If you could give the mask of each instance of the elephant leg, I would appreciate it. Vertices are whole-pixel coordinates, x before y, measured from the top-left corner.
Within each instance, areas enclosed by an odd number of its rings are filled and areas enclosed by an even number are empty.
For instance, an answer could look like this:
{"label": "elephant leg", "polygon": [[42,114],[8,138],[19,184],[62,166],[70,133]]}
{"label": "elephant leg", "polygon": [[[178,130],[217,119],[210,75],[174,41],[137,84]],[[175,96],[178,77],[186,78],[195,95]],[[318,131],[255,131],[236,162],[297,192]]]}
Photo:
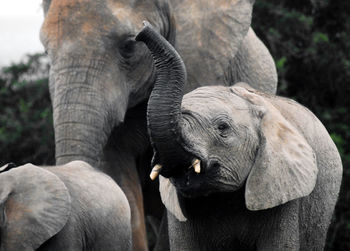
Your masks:
{"label": "elephant leg", "polygon": [[261,214],[261,217],[265,223],[263,228],[261,232],[262,233],[257,243],[257,250],[268,251],[288,250],[292,251],[296,251],[300,249],[299,230],[299,200],[294,200],[283,205],[272,209],[265,214]]}
{"label": "elephant leg", "polygon": [[179,250],[184,251],[201,250],[205,250],[205,247],[200,247],[198,242],[194,240],[193,233],[193,228],[190,224],[189,222],[182,222],[178,221],[172,213],[168,212],[167,213],[168,229],[170,250],[172,251]]}
{"label": "elephant leg", "polygon": [[147,239],[146,232],[144,211],[142,190],[137,171],[136,167],[132,168],[125,169],[120,173],[121,175],[120,179],[121,179],[120,185],[126,196],[129,202],[131,210],[132,239],[133,243],[133,250],[147,250]]}
{"label": "elephant leg", "polygon": [[170,250],[169,243],[168,224],[167,217],[167,213],[165,209],[163,215],[161,222],[161,224],[159,228],[157,241],[154,251],[165,251]]}
{"label": "elephant leg", "polygon": [[[146,103],[130,109],[126,114],[123,125],[119,126],[113,133],[109,141],[104,150],[104,155],[106,163],[105,167],[103,171],[109,174],[117,183],[121,187],[127,198],[131,209],[131,215],[133,250],[148,250],[145,219],[143,196],[141,181],[148,180],[148,176],[150,167],[149,165],[152,154],[151,152],[147,154],[149,144],[147,132],[146,111],[147,104]],[[146,196],[147,200],[151,199]]]}
{"label": "elephant leg", "polygon": [[107,162],[102,166],[102,170],[113,178],[121,188],[125,194],[128,200],[130,206],[131,212],[132,241],[133,250],[148,250],[147,241],[145,221],[143,199],[142,190],[139,177],[136,166],[135,159],[134,157],[125,153],[124,154],[118,153],[112,150],[112,152],[109,148],[106,152]]}

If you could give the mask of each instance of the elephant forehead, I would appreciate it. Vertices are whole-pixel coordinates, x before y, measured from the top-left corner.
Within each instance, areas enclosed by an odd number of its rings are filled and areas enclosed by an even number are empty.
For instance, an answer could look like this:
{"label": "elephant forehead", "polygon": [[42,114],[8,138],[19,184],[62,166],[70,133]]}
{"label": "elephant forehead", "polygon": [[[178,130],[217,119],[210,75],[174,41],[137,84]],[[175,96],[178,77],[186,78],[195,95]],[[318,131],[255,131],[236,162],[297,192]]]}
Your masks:
{"label": "elephant forehead", "polygon": [[[46,14],[44,22],[41,29],[41,38],[44,44],[49,43],[54,47],[59,47],[62,41],[78,41],[80,45],[87,46],[90,44],[96,46],[96,43],[92,43],[90,42],[110,35],[111,31],[116,32],[124,32],[128,29],[128,22],[140,22],[140,26],[142,23],[136,14],[131,15],[132,8],[130,3],[120,1],[98,0],[94,1],[88,0],[52,0],[48,13]],[[129,21],[125,22],[125,16],[130,16]]]}
{"label": "elephant forehead", "polygon": [[247,114],[248,107],[247,103],[243,99],[229,91],[229,87],[220,86],[202,87],[195,90],[185,95],[183,99],[182,105],[182,109],[195,112],[199,114],[215,115],[220,114],[239,114],[243,112]]}
{"label": "elephant forehead", "polygon": [[[112,11],[113,16],[117,18],[118,19],[120,23],[122,23],[126,26],[131,29],[134,29],[134,33],[142,28],[142,21],[146,18],[140,13],[142,13],[147,10],[148,15],[150,15],[152,11],[149,9],[150,5],[145,6],[138,4],[134,3],[137,1],[130,1],[112,0],[108,0],[107,4],[109,9]],[[142,11],[138,10],[142,9]]]}
{"label": "elephant forehead", "polygon": [[47,39],[57,44],[62,40],[76,40],[76,38],[82,35],[88,36],[93,34],[100,30],[107,29],[110,27],[105,27],[106,23],[107,23],[102,14],[97,11],[98,9],[96,4],[91,1],[77,0],[52,0],[49,10],[46,16],[41,31],[44,40]]}

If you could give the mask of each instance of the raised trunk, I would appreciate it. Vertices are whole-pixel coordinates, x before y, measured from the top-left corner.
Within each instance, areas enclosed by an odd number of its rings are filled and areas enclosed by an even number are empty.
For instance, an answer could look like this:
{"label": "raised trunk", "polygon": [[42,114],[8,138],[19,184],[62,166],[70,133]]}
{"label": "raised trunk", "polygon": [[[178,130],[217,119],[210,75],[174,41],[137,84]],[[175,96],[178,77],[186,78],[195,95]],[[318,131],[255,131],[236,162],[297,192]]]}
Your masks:
{"label": "raised trunk", "polygon": [[182,119],[181,110],[181,101],[182,103],[184,85],[186,82],[186,70],[183,61],[173,47],[158,33],[147,23],[141,32],[137,35],[136,40],[144,42],[150,50],[154,59],[156,68],[156,81],[148,103],[147,118],[148,116],[148,125],[151,141],[158,155],[156,161],[163,166],[161,174],[166,177],[170,177],[179,169],[175,168],[187,161],[188,156],[183,149],[180,143],[182,139],[181,134],[181,123]]}
{"label": "raised trunk", "polygon": [[117,124],[115,120],[122,120],[123,111],[119,111],[120,115],[119,117],[115,114],[111,115],[113,110],[109,109],[108,102],[105,98],[105,94],[103,89],[107,80],[102,77],[104,75],[101,69],[91,67],[91,62],[87,67],[77,66],[66,67],[57,71],[53,70],[50,77],[50,90],[52,97],[55,134],[56,158],[56,164],[61,165],[73,160],[82,160],[87,162],[97,168],[105,145],[111,132],[113,126]]}

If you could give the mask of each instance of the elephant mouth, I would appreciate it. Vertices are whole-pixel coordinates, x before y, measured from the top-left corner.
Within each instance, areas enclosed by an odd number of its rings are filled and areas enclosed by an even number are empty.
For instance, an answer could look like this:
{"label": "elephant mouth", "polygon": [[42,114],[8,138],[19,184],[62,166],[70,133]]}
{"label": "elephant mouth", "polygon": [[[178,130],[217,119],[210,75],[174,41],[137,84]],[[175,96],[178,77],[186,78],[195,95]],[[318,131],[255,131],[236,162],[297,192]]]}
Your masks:
{"label": "elephant mouth", "polygon": [[[169,179],[174,185],[179,193],[186,198],[195,198],[200,197],[207,196],[214,192],[214,190],[210,188],[211,181],[210,176],[211,176],[210,171],[207,170],[207,164],[205,160],[197,158],[194,158],[194,160],[191,165],[187,165],[181,168],[181,171],[178,172],[173,176]],[[194,164],[193,162],[198,162]]]}

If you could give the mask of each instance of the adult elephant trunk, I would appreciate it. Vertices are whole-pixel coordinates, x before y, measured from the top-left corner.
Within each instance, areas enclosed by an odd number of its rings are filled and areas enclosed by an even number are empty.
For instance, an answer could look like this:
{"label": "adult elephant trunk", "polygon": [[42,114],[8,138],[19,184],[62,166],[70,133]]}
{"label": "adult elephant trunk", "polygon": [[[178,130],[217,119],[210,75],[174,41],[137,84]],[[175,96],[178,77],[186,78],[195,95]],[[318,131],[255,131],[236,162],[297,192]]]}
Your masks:
{"label": "adult elephant trunk", "polygon": [[144,42],[151,52],[155,62],[156,72],[156,79],[153,90],[150,96],[147,109],[148,125],[151,141],[156,152],[155,161],[163,166],[163,168],[160,173],[166,177],[173,176],[178,169],[177,166],[186,163],[189,159],[180,142],[182,141],[181,128],[182,115],[181,112],[181,104],[184,93],[184,85],[186,82],[186,70],[183,62],[179,55],[171,45],[157,32],[153,28],[149,23],[145,22],[145,26],[141,32],[137,35],[136,40]]}
{"label": "adult elephant trunk", "polygon": [[[113,127],[123,120],[126,109],[127,100],[126,95],[122,95],[122,90],[118,90],[119,95],[112,94],[113,91],[106,82],[110,82],[104,68],[106,64],[102,61],[92,60],[78,60],[79,64],[63,62],[54,66],[50,73],[50,90],[53,106],[53,114],[55,133],[56,157],[56,164],[60,165],[75,160],[82,160],[87,162],[96,167],[99,165],[104,147],[107,141]],[[109,102],[108,95],[116,99],[116,103]]]}

